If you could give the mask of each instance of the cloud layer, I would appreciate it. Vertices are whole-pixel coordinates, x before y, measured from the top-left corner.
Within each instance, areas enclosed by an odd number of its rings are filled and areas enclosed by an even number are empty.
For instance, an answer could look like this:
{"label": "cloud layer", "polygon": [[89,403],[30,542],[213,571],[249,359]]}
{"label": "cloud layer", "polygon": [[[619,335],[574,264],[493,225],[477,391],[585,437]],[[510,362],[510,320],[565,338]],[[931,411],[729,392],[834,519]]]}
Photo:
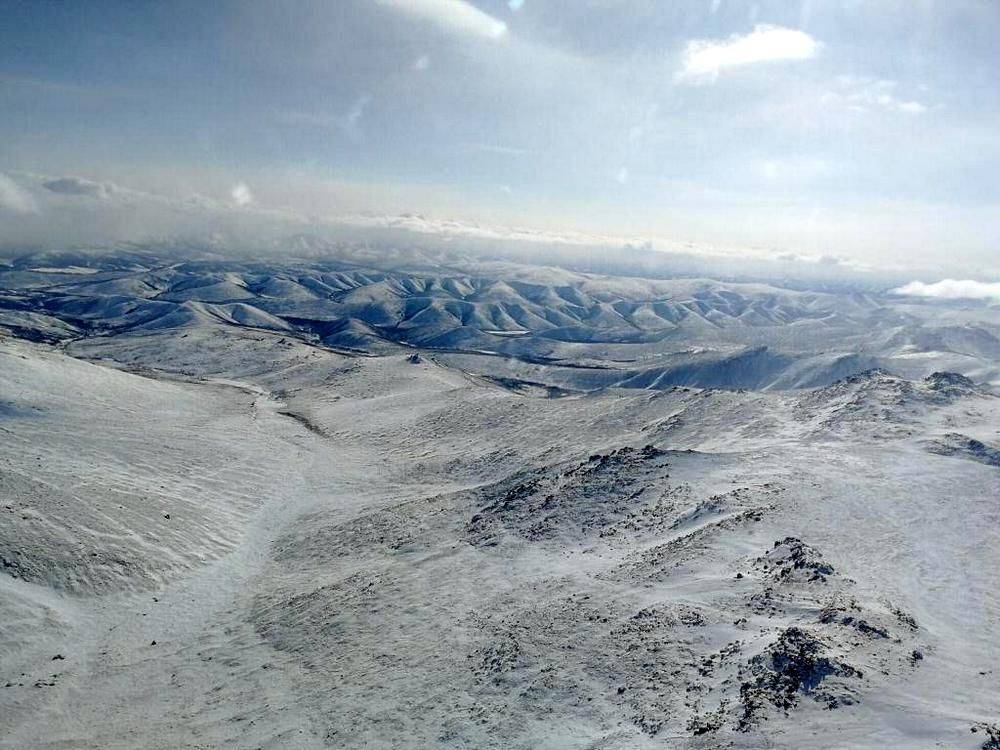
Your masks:
{"label": "cloud layer", "polygon": [[225,198],[216,199],[195,194],[177,198],[129,188],[109,181],[97,181],[77,176],[55,176],[21,172],[0,173],[0,248],[15,249],[33,246],[45,247],[103,245],[125,242],[156,242],[180,237],[204,240],[217,236],[247,241],[291,232],[304,225],[304,219],[284,212],[255,208],[252,194],[244,183],[236,183]]}
{"label": "cloud layer", "polygon": [[934,283],[926,283],[918,281],[913,281],[903,286],[892,290],[892,294],[917,297],[943,299],[991,299],[1000,300],[1000,282],[983,282],[972,280],[947,279]]}

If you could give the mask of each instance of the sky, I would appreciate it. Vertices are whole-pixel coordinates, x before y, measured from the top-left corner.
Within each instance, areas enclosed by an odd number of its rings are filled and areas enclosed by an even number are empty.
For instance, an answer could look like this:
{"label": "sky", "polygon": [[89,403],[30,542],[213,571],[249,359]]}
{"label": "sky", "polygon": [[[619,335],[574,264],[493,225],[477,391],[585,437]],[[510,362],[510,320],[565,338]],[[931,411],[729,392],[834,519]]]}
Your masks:
{"label": "sky", "polygon": [[512,228],[549,237],[649,238],[653,246],[676,241],[712,247],[746,248],[881,266],[961,267],[967,275],[1000,279],[1000,180],[1000,4],[989,0],[689,0],[319,0],[271,1],[0,0],[0,242],[68,241],[206,231],[214,225],[324,224],[338,217],[418,215],[429,232],[445,227]]}

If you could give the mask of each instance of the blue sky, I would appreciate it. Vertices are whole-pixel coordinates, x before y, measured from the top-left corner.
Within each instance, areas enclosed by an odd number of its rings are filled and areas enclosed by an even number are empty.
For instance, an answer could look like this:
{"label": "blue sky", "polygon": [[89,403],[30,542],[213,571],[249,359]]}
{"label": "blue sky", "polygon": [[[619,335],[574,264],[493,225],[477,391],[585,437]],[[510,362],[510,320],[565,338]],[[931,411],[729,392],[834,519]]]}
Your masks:
{"label": "blue sky", "polygon": [[[878,265],[962,261],[993,273],[1000,198],[1000,88],[997,84],[1000,4],[959,0],[748,2],[730,0],[298,0],[294,2],[135,2],[0,0],[0,211],[35,232],[53,224],[49,211],[77,210],[72,201],[142,196],[312,217],[361,212],[419,212],[435,218],[627,237],[642,236],[844,257]],[[108,185],[107,189],[61,193],[37,186],[62,176]]]}

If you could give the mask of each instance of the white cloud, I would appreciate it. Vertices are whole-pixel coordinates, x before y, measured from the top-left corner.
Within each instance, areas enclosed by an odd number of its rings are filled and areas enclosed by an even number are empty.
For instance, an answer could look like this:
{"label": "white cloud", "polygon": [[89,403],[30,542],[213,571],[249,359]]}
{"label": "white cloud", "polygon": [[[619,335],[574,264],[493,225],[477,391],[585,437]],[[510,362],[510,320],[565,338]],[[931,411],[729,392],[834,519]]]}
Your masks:
{"label": "white cloud", "polygon": [[38,206],[31,194],[25,190],[10,178],[0,172],[0,213],[7,212],[15,214],[33,214],[38,213]]}
{"label": "white cloud", "polygon": [[766,24],[757,24],[751,33],[743,35],[733,35],[723,40],[694,39],[688,42],[683,53],[682,67],[675,77],[678,82],[695,83],[713,82],[724,71],[758,63],[785,60],[802,60],[814,57],[822,46],[820,42],[804,31]]}
{"label": "white cloud", "polygon": [[891,290],[893,294],[918,297],[944,299],[995,299],[1000,300],[1000,283],[996,282],[991,283],[967,280],[946,279],[935,283],[926,283],[918,281],[913,281],[901,287]]}
{"label": "white cloud", "polygon": [[495,39],[503,38],[507,32],[506,23],[480,10],[464,0],[374,0],[378,4],[396,8],[411,15],[433,23],[448,31]]}
{"label": "white cloud", "polygon": [[522,8],[524,4],[524,0],[508,0],[508,5],[511,11],[516,12]]}
{"label": "white cloud", "polygon": [[840,106],[859,112],[879,111],[904,113],[910,115],[919,115],[927,111],[928,107],[920,101],[899,98],[895,92],[898,86],[897,81],[849,76],[838,76],[835,89],[822,94],[821,100],[824,105]]}
{"label": "white cloud", "polygon": [[241,207],[247,206],[253,202],[253,196],[249,187],[244,182],[239,182],[231,188],[230,195],[235,205]]}
{"label": "white cloud", "polygon": [[430,58],[426,55],[422,55],[416,59],[413,64],[412,69],[416,71],[422,71],[427,70],[430,66]]}
{"label": "white cloud", "polygon": [[364,95],[355,100],[344,119],[344,123],[347,130],[351,132],[356,132],[358,125],[365,113],[365,111],[371,101],[371,95]]}

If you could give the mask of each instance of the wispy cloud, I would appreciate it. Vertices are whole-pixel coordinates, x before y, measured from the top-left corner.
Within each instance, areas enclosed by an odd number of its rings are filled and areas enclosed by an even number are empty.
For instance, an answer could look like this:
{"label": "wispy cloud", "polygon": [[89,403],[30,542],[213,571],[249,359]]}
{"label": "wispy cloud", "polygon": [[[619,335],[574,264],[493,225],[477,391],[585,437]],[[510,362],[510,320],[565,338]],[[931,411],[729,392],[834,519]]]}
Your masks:
{"label": "wispy cloud", "polygon": [[7,212],[15,214],[29,214],[38,213],[38,208],[33,196],[7,176],[0,172],[0,214]]}
{"label": "wispy cloud", "polygon": [[1000,282],[983,282],[972,280],[964,280],[946,279],[935,283],[926,283],[918,281],[911,282],[901,287],[892,290],[892,294],[917,297],[943,299],[993,299],[1000,300]]}
{"label": "wispy cloud", "polygon": [[364,95],[355,100],[344,119],[344,123],[347,130],[351,132],[356,132],[359,124],[367,108],[371,101],[371,95]]}
{"label": "wispy cloud", "polygon": [[281,112],[276,119],[283,124],[287,125],[335,129],[340,131],[356,142],[362,140],[361,122],[372,99],[371,95],[365,94],[355,99],[350,108],[343,114],[334,114],[299,111]]}
{"label": "wispy cloud", "polygon": [[821,101],[827,105],[842,106],[859,112],[880,111],[895,112],[912,115],[922,114],[928,110],[927,105],[917,100],[900,98],[896,93],[898,86],[897,81],[850,76],[839,76],[836,81],[836,88],[823,94]]}
{"label": "wispy cloud", "polygon": [[461,147],[471,152],[478,152],[508,156],[524,156],[536,153],[530,150],[513,146],[493,143],[469,143]]}
{"label": "wispy cloud", "polygon": [[396,8],[413,16],[433,23],[446,30],[451,32],[496,39],[504,37],[508,31],[506,23],[480,10],[464,0],[373,0],[378,4]]}
{"label": "wispy cloud", "polygon": [[683,53],[682,66],[675,76],[676,82],[689,83],[702,83],[713,82],[720,74],[738,68],[760,63],[787,60],[805,60],[816,56],[821,48],[821,43],[804,31],[766,24],[757,24],[750,33],[743,35],[736,34],[722,40],[696,39],[688,42]]}

